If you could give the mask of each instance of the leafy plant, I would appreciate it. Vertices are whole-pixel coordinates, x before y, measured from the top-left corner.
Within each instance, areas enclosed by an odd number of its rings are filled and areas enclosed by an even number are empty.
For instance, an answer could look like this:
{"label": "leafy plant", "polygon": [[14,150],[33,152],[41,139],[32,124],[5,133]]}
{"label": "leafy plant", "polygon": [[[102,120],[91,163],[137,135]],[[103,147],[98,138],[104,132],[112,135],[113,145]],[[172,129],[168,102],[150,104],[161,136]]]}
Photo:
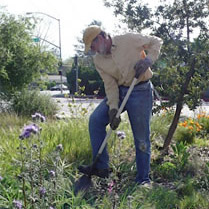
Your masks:
{"label": "leafy plant", "polygon": [[164,163],[158,166],[156,170],[158,177],[160,176],[161,178],[171,180],[175,178],[177,174],[177,170],[176,165],[170,162],[164,162]]}
{"label": "leafy plant", "polygon": [[193,125],[192,127],[193,121],[191,124],[191,119],[189,122],[185,121],[183,123],[179,123],[179,128],[177,129],[176,136],[176,140],[179,142],[187,143],[190,144],[194,143],[194,142],[196,131],[195,132]]}
{"label": "leafy plant", "polygon": [[190,144],[194,143],[196,135],[197,136],[203,137],[206,136],[206,138],[208,134],[209,120],[209,116],[205,113],[200,113],[196,116],[198,117],[193,119],[191,118],[187,119],[182,122],[181,121],[178,125],[178,128],[175,136],[177,141],[181,141],[185,143]]}
{"label": "leafy plant", "polygon": [[55,102],[52,99],[50,95],[46,95],[42,94],[37,91],[33,91],[25,90],[24,91],[17,93],[16,94],[13,98],[12,103],[12,108],[18,115],[29,116],[30,116],[36,112],[39,112],[48,117],[52,117],[56,114],[57,110],[57,106]]}
{"label": "leafy plant", "polygon": [[208,116],[205,112],[201,112],[203,113],[199,113],[197,116],[198,123],[199,122],[202,126],[202,128],[206,135],[208,135],[209,133],[209,114]]}
{"label": "leafy plant", "polygon": [[189,156],[190,156],[189,152],[187,152],[187,146],[182,142],[178,142],[174,145],[171,145],[174,153],[175,154],[171,155],[172,161],[176,166],[177,167],[177,171],[180,171],[185,168],[185,167],[188,163]]}
{"label": "leafy plant", "polygon": [[30,34],[33,29],[34,25],[31,24],[28,19],[20,16],[16,17],[3,12],[1,12],[0,15],[1,22],[0,23],[0,48],[1,52],[0,67],[0,97],[6,100],[10,100],[13,96],[15,92],[21,91],[25,88],[36,78],[40,77],[40,70],[47,72],[54,70],[57,60],[52,53],[47,51],[34,43],[32,39]]}

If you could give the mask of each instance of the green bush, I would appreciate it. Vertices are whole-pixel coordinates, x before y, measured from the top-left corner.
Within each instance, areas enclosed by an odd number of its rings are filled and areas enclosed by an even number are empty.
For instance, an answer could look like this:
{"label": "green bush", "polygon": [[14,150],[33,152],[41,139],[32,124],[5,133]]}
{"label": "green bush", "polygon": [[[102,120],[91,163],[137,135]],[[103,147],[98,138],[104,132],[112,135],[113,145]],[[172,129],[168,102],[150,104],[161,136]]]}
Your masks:
{"label": "green bush", "polygon": [[19,115],[30,116],[36,112],[39,112],[48,117],[51,117],[55,115],[57,111],[57,106],[55,102],[52,99],[50,95],[42,94],[41,94],[37,91],[32,91],[24,90],[24,91],[19,93],[15,95],[12,101],[12,105],[11,106],[14,111]]}
{"label": "green bush", "polygon": [[172,164],[174,163],[168,162],[164,162],[164,163],[157,167],[157,172],[159,177],[160,176],[163,178],[167,179],[171,179],[175,178],[176,174],[176,165]]}

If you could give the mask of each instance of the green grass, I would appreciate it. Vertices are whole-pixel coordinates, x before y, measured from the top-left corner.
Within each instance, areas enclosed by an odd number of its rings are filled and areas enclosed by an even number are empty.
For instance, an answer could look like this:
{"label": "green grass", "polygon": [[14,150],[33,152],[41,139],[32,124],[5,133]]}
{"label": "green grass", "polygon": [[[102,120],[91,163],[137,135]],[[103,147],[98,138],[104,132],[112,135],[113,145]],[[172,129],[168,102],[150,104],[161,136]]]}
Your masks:
{"label": "green grass", "polygon": [[[198,178],[201,178],[195,174],[190,174],[187,166],[183,169],[179,171],[174,159],[167,156],[164,162],[159,164],[153,161],[151,165],[152,169],[152,177],[154,185],[152,190],[141,189],[134,184],[134,180],[136,173],[134,144],[129,123],[125,114],[122,122],[119,127],[119,130],[123,130],[126,134],[126,138],[120,141],[114,133],[108,141],[108,145],[110,156],[110,164],[113,169],[112,177],[104,181],[96,178],[92,178],[95,185],[85,196],[80,195],[75,196],[73,192],[73,184],[80,176],[76,168],[80,164],[87,164],[91,163],[91,149],[88,130],[88,118],[57,120],[47,120],[47,122],[42,124],[41,139],[43,142],[43,154],[48,160],[46,166],[50,169],[53,162],[54,150],[58,144],[62,144],[63,148],[58,168],[60,175],[57,180],[60,186],[59,191],[55,198],[56,208],[61,209],[64,203],[68,204],[70,208],[97,208],[101,209],[108,208],[127,209],[131,208],[150,209],[172,209],[176,208],[183,209],[191,208],[200,209],[208,209],[208,198],[209,194],[207,190],[203,190],[201,186],[198,186]],[[18,152],[18,148],[20,144],[19,136],[24,125],[32,123],[30,118],[20,117],[14,114],[0,114],[0,175],[3,179],[0,183],[0,208],[13,208],[12,203],[14,199],[23,200],[23,195],[21,191],[22,186],[21,181],[17,177],[21,169],[17,166]],[[153,151],[157,156],[158,152],[154,149],[156,144],[161,143],[166,133],[168,129],[171,118],[170,114],[166,115],[157,115],[152,118],[152,131],[151,135],[152,139]],[[201,166],[201,177],[202,180],[201,185],[207,185],[209,181],[207,177],[208,173],[204,171],[205,167]],[[197,147],[204,146],[208,147],[208,140],[197,138],[194,143],[196,143]],[[115,183],[111,194],[107,192],[108,183],[113,180]],[[170,183],[174,186],[169,187]],[[31,187],[27,185],[28,190]]]}

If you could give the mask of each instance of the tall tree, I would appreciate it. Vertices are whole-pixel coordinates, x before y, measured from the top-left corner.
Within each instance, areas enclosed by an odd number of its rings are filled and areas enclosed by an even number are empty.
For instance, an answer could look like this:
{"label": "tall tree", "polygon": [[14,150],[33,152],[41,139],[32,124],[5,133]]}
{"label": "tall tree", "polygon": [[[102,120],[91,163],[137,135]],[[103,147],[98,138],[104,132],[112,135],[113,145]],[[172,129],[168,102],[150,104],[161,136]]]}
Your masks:
{"label": "tall tree", "polygon": [[57,62],[56,58],[50,53],[41,48],[33,42],[30,32],[33,27],[26,18],[20,17],[16,18],[15,16],[7,14],[2,12],[0,15],[0,73],[0,96],[5,99],[9,99],[15,92],[20,91],[25,88],[36,78],[40,76],[40,71],[45,70],[50,71],[54,69]]}
{"label": "tall tree", "polygon": [[175,114],[164,142],[163,149],[167,150],[177,126],[184,103],[187,104],[191,109],[195,109],[200,103],[200,94],[209,84],[209,38],[209,17],[208,0],[175,0],[171,3],[169,3],[165,0],[161,0],[156,8],[151,8],[140,0],[129,0],[125,1],[119,0],[105,0],[105,5],[108,6],[113,7],[115,15],[120,15],[123,22],[127,23],[128,27],[132,30],[140,32],[141,30],[149,28],[152,34],[162,38],[164,41],[159,61],[155,64],[154,68],[158,74],[158,79],[161,85],[157,87],[163,94],[169,98],[169,102],[166,106],[176,106]]}

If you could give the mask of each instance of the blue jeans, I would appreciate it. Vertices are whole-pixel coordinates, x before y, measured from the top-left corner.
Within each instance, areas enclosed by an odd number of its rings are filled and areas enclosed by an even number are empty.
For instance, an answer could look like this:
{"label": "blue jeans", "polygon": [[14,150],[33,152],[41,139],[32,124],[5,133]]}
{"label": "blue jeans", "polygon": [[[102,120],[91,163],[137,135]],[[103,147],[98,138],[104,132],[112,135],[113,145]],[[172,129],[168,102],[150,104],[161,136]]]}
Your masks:
{"label": "blue jeans", "polygon": [[[123,111],[127,111],[129,118],[134,138],[135,147],[136,155],[136,163],[137,171],[136,182],[140,184],[145,181],[148,182],[150,181],[149,177],[150,163],[151,148],[150,141],[150,121],[152,109],[152,98],[153,100],[152,91],[152,86],[151,82],[148,82],[135,86],[127,102]],[[106,135],[106,126],[108,125],[109,121],[108,113],[109,109],[108,105],[106,104],[107,100],[106,97],[97,107],[91,115],[89,121],[89,130],[90,136],[93,155],[93,159],[95,158],[102,143]],[[107,148],[106,146],[97,163],[96,166],[99,169],[109,168],[109,158]],[[126,94],[129,87],[119,86],[119,93],[120,105]]]}

